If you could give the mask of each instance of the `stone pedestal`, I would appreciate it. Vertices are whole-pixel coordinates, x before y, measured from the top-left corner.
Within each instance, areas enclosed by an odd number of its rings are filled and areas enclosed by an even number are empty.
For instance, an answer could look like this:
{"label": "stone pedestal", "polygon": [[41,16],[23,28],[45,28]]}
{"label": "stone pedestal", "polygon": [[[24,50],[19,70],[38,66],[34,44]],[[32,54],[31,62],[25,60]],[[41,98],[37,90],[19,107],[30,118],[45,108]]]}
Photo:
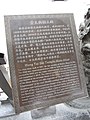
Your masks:
{"label": "stone pedestal", "polygon": [[90,97],[86,97],[82,98],[76,99],[70,102],[66,103],[66,105],[67,105],[74,108],[79,109],[89,109],[90,111]]}
{"label": "stone pedestal", "polygon": [[32,110],[31,113],[31,115],[32,119],[36,119],[41,117],[50,116],[56,114],[56,106],[52,106],[50,107],[42,108],[37,110],[36,108],[36,110]]}

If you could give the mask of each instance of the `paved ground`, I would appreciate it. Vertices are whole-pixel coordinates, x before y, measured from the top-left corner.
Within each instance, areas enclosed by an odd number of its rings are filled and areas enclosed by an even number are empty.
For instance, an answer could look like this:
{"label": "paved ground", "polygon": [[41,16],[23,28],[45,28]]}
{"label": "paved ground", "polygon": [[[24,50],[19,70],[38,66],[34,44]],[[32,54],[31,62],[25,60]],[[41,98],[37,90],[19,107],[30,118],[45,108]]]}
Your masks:
{"label": "paved ground", "polygon": [[70,107],[67,107],[69,106],[62,104],[60,104],[56,106],[56,114],[51,115],[47,116],[44,116],[40,118],[36,119],[32,119],[31,114],[31,112],[30,111],[22,113],[18,115],[14,115],[9,117],[1,118],[0,119],[1,120],[90,120],[90,111],[85,109],[80,109],[82,110]]}
{"label": "paved ground", "polygon": [[[75,100],[71,102],[69,102],[69,105],[65,103],[66,104],[59,104],[53,107],[52,107],[51,111],[50,108],[48,111],[47,107],[45,110],[40,110],[35,113],[35,112],[33,113],[37,115],[34,118],[37,116],[43,116],[41,117],[36,119],[32,119],[31,114],[32,112],[31,111],[20,113],[22,114],[15,115],[14,109],[10,104],[6,104],[0,105],[0,118],[1,116],[0,120],[90,120],[90,98],[83,98],[85,99]],[[54,114],[51,113],[56,113]],[[56,106],[56,110],[55,108]]]}

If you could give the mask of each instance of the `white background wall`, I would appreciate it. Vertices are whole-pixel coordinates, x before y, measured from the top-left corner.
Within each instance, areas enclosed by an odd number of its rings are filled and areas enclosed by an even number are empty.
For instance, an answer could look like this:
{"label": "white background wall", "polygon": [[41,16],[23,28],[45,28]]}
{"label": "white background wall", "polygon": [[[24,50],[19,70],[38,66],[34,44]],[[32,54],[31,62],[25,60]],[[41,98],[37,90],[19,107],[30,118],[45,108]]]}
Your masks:
{"label": "white background wall", "polygon": [[90,0],[68,0],[64,2],[60,1],[62,2],[52,2],[52,0],[4,0],[0,1],[0,52],[3,52],[5,55],[7,59],[7,55],[6,40],[5,34],[4,19],[4,15],[12,15],[33,14],[38,14],[43,13],[41,14],[50,13],[74,13],[76,26],[76,28],[78,33],[79,24],[84,21],[83,17],[84,15],[87,11],[90,6],[89,3],[90,5]]}

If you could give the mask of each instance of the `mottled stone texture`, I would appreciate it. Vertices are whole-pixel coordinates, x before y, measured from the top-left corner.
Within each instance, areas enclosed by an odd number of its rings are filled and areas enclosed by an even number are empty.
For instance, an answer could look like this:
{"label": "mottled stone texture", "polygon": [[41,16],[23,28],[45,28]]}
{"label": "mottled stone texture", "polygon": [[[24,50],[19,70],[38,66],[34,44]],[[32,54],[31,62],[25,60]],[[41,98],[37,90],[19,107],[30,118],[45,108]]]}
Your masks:
{"label": "mottled stone texture", "polygon": [[32,118],[34,119],[38,118],[52,115],[56,114],[56,107],[54,106],[50,106],[52,107],[43,108],[38,110],[36,109],[37,110],[32,110],[31,113]]}
{"label": "mottled stone texture", "polygon": [[84,22],[80,24],[79,31],[80,31],[79,35],[79,39],[81,44],[80,43],[81,47],[80,45],[81,49],[81,54],[83,62],[84,69],[85,73],[85,75],[87,78],[86,85],[87,83],[87,88],[89,96],[90,96],[90,9],[88,9],[88,11],[84,17]]}
{"label": "mottled stone texture", "polygon": [[[54,114],[50,115],[50,114],[47,116],[46,117],[44,113],[43,116],[39,118],[32,118],[31,116],[31,112],[30,111],[21,113],[22,114],[15,115],[10,117],[0,118],[0,120],[90,120],[90,110],[88,109],[89,110],[85,109],[79,109],[67,106],[68,105],[62,104],[60,104],[56,106],[56,114]],[[45,111],[43,108],[43,113]]]}

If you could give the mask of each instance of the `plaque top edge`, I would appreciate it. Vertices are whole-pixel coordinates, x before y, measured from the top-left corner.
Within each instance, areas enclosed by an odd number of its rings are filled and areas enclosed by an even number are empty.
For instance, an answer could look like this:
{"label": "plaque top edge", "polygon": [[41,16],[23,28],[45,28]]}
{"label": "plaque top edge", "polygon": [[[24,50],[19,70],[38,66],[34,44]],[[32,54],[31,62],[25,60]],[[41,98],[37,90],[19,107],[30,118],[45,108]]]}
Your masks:
{"label": "plaque top edge", "polygon": [[4,15],[4,18],[7,19],[20,19],[21,18],[25,19],[26,17],[26,19],[29,18],[27,19],[32,18],[44,18],[44,17],[48,18],[51,17],[49,18],[54,17],[62,17],[73,16],[73,13],[51,13],[49,14],[32,14],[18,15]]}

